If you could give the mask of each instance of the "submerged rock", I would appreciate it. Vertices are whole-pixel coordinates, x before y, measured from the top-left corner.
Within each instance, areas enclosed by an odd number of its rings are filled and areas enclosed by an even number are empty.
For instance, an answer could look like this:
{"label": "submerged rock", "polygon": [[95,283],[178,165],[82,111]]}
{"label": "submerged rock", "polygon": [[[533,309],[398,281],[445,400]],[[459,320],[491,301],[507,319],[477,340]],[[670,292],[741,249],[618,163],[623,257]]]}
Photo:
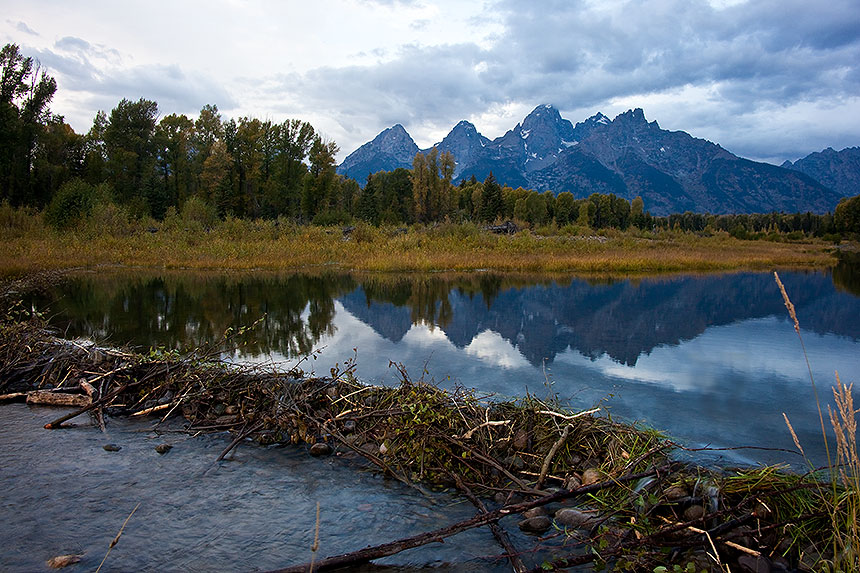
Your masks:
{"label": "submerged rock", "polygon": [[172,449],[172,446],[168,444],[164,443],[160,444],[155,447],[155,451],[161,455],[165,454]]}
{"label": "submerged rock", "polygon": [[319,442],[312,445],[309,450],[310,455],[317,457],[322,456],[328,455],[332,453],[332,449],[330,445],[323,442]]}
{"label": "submerged rock", "polygon": [[541,533],[547,530],[551,525],[551,521],[549,517],[545,516],[537,516],[520,521],[518,525],[521,530],[525,532],[536,533]]}
{"label": "submerged rock", "polygon": [[119,445],[112,443],[108,444],[105,444],[103,447],[104,450],[110,452],[116,452],[121,450],[122,449]]}
{"label": "submerged rock", "polygon": [[593,527],[597,523],[598,516],[596,513],[586,512],[572,508],[562,508],[555,513],[555,520],[558,525],[580,529],[585,529]]}

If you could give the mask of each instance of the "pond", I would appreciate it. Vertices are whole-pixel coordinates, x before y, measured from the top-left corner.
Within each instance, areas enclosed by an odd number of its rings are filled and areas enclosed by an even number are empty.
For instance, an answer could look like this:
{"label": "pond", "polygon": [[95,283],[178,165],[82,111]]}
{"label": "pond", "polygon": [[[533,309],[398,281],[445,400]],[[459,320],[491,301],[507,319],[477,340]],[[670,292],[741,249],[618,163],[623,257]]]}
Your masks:
{"label": "pond", "polygon": [[359,378],[370,383],[397,384],[399,373],[390,363],[402,364],[412,379],[422,378],[444,387],[459,385],[502,397],[515,397],[530,393],[540,398],[554,396],[572,408],[585,409],[598,405],[617,420],[637,421],[663,431],[687,447],[716,449],[693,455],[717,463],[784,463],[805,467],[791,439],[782,414],[788,416],[811,462],[822,465],[826,460],[810,368],[824,409],[837,371],[845,383],[857,380],[860,373],[860,307],[855,266],[842,265],[829,272],[781,272],[781,278],[797,310],[805,353],[771,272],[665,276],[650,278],[512,278],[483,272],[465,276],[309,274],[281,275],[117,272],[80,275],[32,304],[48,308],[53,322],[69,336],[91,337],[115,344],[186,349],[222,341],[226,330],[246,328],[223,352],[228,360],[271,364],[284,369],[296,366],[323,376],[353,360]]}
{"label": "pond", "polygon": [[[812,463],[824,464],[825,456],[815,399],[804,353],[771,272],[667,276],[651,278],[518,278],[479,273],[466,276],[310,274],[275,275],[102,270],[79,275],[31,300],[68,337],[88,337],[116,345],[188,349],[203,344],[222,344],[225,331],[240,331],[222,351],[225,359],[286,369],[296,366],[323,375],[354,360],[357,376],[370,383],[397,384],[399,373],[389,362],[400,363],[413,379],[423,378],[445,387],[466,386],[489,395],[555,397],[576,410],[598,405],[610,416],[659,428],[688,448],[715,448],[682,454],[712,464],[787,463],[803,469],[782,415],[790,419]],[[264,570],[309,561],[318,501],[320,505],[320,558],[453,524],[474,514],[474,509],[444,491],[426,496],[339,457],[311,458],[303,448],[238,447],[224,462],[213,461],[231,440],[228,434],[190,436],[181,432],[182,420],[153,428],[154,421],[110,420],[105,434],[81,417],[75,429],[48,431],[41,426],[59,415],[56,410],[16,404],[1,406],[0,471],[5,489],[0,511],[0,534],[7,542],[0,559],[9,570],[45,570],[46,559],[63,553],[83,553],[82,568],[95,570],[131,509],[141,503],[106,563],[109,570],[170,571]],[[835,370],[845,382],[857,380],[860,366],[860,293],[857,266],[841,265],[828,272],[780,272],[797,310],[801,335],[822,403],[828,403]],[[370,571],[395,571],[427,566],[440,571],[509,571],[489,532],[481,529],[387,558]],[[534,554],[536,539],[518,531],[516,516],[501,520],[530,567],[551,556],[562,539],[545,540]],[[162,457],[153,448],[162,441],[175,447]],[[118,453],[103,450],[107,442],[122,446]]]}

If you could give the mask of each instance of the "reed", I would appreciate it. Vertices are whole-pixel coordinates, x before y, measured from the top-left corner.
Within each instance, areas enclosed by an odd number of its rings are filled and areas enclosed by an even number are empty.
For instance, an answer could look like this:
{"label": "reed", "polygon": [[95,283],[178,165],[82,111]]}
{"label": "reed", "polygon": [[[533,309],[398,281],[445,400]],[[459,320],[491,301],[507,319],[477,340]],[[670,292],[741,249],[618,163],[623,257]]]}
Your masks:
{"label": "reed", "polygon": [[[846,386],[835,372],[836,383],[832,388],[835,407],[827,406],[829,420],[836,446],[836,454],[832,456],[818,392],[805,346],[795,308],[778,274],[774,274],[799,340],[808,367],[810,379],[819,414],[822,434],[828,461],[828,482],[819,486],[819,493],[829,519],[828,529],[830,536],[825,545],[812,543],[803,549],[808,555],[807,560],[817,571],[830,572],[843,572],[860,571],[860,525],[857,520],[860,515],[860,453],[857,442],[857,413],[853,401],[853,383]],[[787,426],[799,451],[803,454],[803,448],[786,416]]]}

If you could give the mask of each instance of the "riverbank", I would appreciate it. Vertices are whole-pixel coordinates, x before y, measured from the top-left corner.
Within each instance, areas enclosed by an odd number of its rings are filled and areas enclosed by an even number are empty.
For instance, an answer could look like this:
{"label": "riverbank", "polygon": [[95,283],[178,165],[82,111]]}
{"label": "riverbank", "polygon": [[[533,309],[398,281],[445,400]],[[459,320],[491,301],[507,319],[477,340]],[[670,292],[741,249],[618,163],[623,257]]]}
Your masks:
{"label": "riverbank", "polygon": [[5,248],[0,253],[0,268],[6,276],[76,266],[116,265],[181,269],[288,270],[322,268],[376,272],[421,272],[493,270],[498,272],[585,273],[614,273],[637,274],[690,271],[759,270],[775,268],[821,268],[834,265],[837,261],[832,243],[816,239],[789,240],[788,236],[774,235],[771,240],[742,241],[722,232],[705,233],[626,231],[606,230],[600,233],[578,228],[541,235],[525,230],[509,235],[492,233],[472,224],[447,224],[430,227],[391,228],[360,225],[352,228],[299,226],[271,221],[227,220],[207,229],[199,225],[180,226],[163,223],[144,227],[129,224],[100,228],[85,226],[79,230],[55,231],[34,219],[0,229]]}
{"label": "riverbank", "polygon": [[[515,519],[541,539],[554,532],[568,537],[568,552],[547,565],[560,567],[593,559],[649,570],[664,565],[693,563],[717,571],[705,553],[710,549],[706,530],[724,562],[738,565],[760,555],[771,566],[813,565],[809,559],[829,559],[836,544],[832,536],[849,532],[847,506],[833,502],[833,496],[851,501],[851,490],[773,468],[716,470],[672,462],[671,452],[679,446],[653,431],[618,424],[596,412],[572,412],[549,400],[526,396],[514,401],[496,402],[463,389],[447,393],[401,372],[401,385],[391,388],[365,386],[352,377],[350,363],[325,378],[231,366],[218,361],[203,348],[186,354],[156,352],[145,355],[57,339],[23,309],[6,304],[4,313],[0,393],[34,399],[32,392],[62,386],[64,393],[90,400],[88,410],[111,425],[111,416],[162,417],[181,415],[191,432],[232,431],[236,439],[221,456],[249,437],[262,444],[292,444],[316,455],[346,454],[360,456],[386,474],[415,488],[443,485],[482,495],[490,512],[531,512]],[[574,506],[558,507],[563,500],[574,500]],[[59,415],[49,426],[63,425]],[[669,558],[663,550],[677,548]]]}

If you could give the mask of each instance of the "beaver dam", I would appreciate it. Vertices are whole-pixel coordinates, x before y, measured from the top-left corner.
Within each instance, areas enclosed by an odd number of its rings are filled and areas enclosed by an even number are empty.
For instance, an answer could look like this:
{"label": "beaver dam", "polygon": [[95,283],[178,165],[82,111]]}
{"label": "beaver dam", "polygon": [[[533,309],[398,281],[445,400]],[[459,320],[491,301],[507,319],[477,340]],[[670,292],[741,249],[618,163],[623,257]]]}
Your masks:
{"label": "beaver dam", "polygon": [[476,506],[474,517],[425,533],[338,555],[314,555],[313,563],[284,563],[283,571],[326,570],[354,566],[425,544],[456,543],[456,534],[475,527],[490,527],[513,571],[529,571],[522,556],[533,554],[535,547],[516,546],[498,522],[514,520],[537,546],[550,537],[562,540],[563,551],[539,564],[536,570],[562,569],[592,563],[624,571],[702,571],[857,570],[858,465],[851,388],[839,387],[833,421],[839,438],[835,466],[799,474],[777,467],[714,469],[676,461],[672,454],[682,448],[657,432],[616,422],[597,411],[572,412],[556,401],[529,395],[505,402],[464,389],[446,391],[416,379],[397,364],[401,382],[395,387],[369,386],[355,379],[350,361],[326,377],[308,376],[297,367],[288,373],[219,361],[219,351],[205,346],[184,354],[154,351],[147,354],[59,338],[37,314],[9,301],[18,287],[7,287],[0,329],[0,400],[74,407],[47,424],[46,429],[59,429],[86,415],[104,428],[120,415],[165,420],[182,417],[188,433],[229,431],[235,438],[220,454],[219,460],[252,440],[259,444],[290,444],[318,457],[336,454],[365,461],[387,476],[422,491],[441,487],[454,488]]}

